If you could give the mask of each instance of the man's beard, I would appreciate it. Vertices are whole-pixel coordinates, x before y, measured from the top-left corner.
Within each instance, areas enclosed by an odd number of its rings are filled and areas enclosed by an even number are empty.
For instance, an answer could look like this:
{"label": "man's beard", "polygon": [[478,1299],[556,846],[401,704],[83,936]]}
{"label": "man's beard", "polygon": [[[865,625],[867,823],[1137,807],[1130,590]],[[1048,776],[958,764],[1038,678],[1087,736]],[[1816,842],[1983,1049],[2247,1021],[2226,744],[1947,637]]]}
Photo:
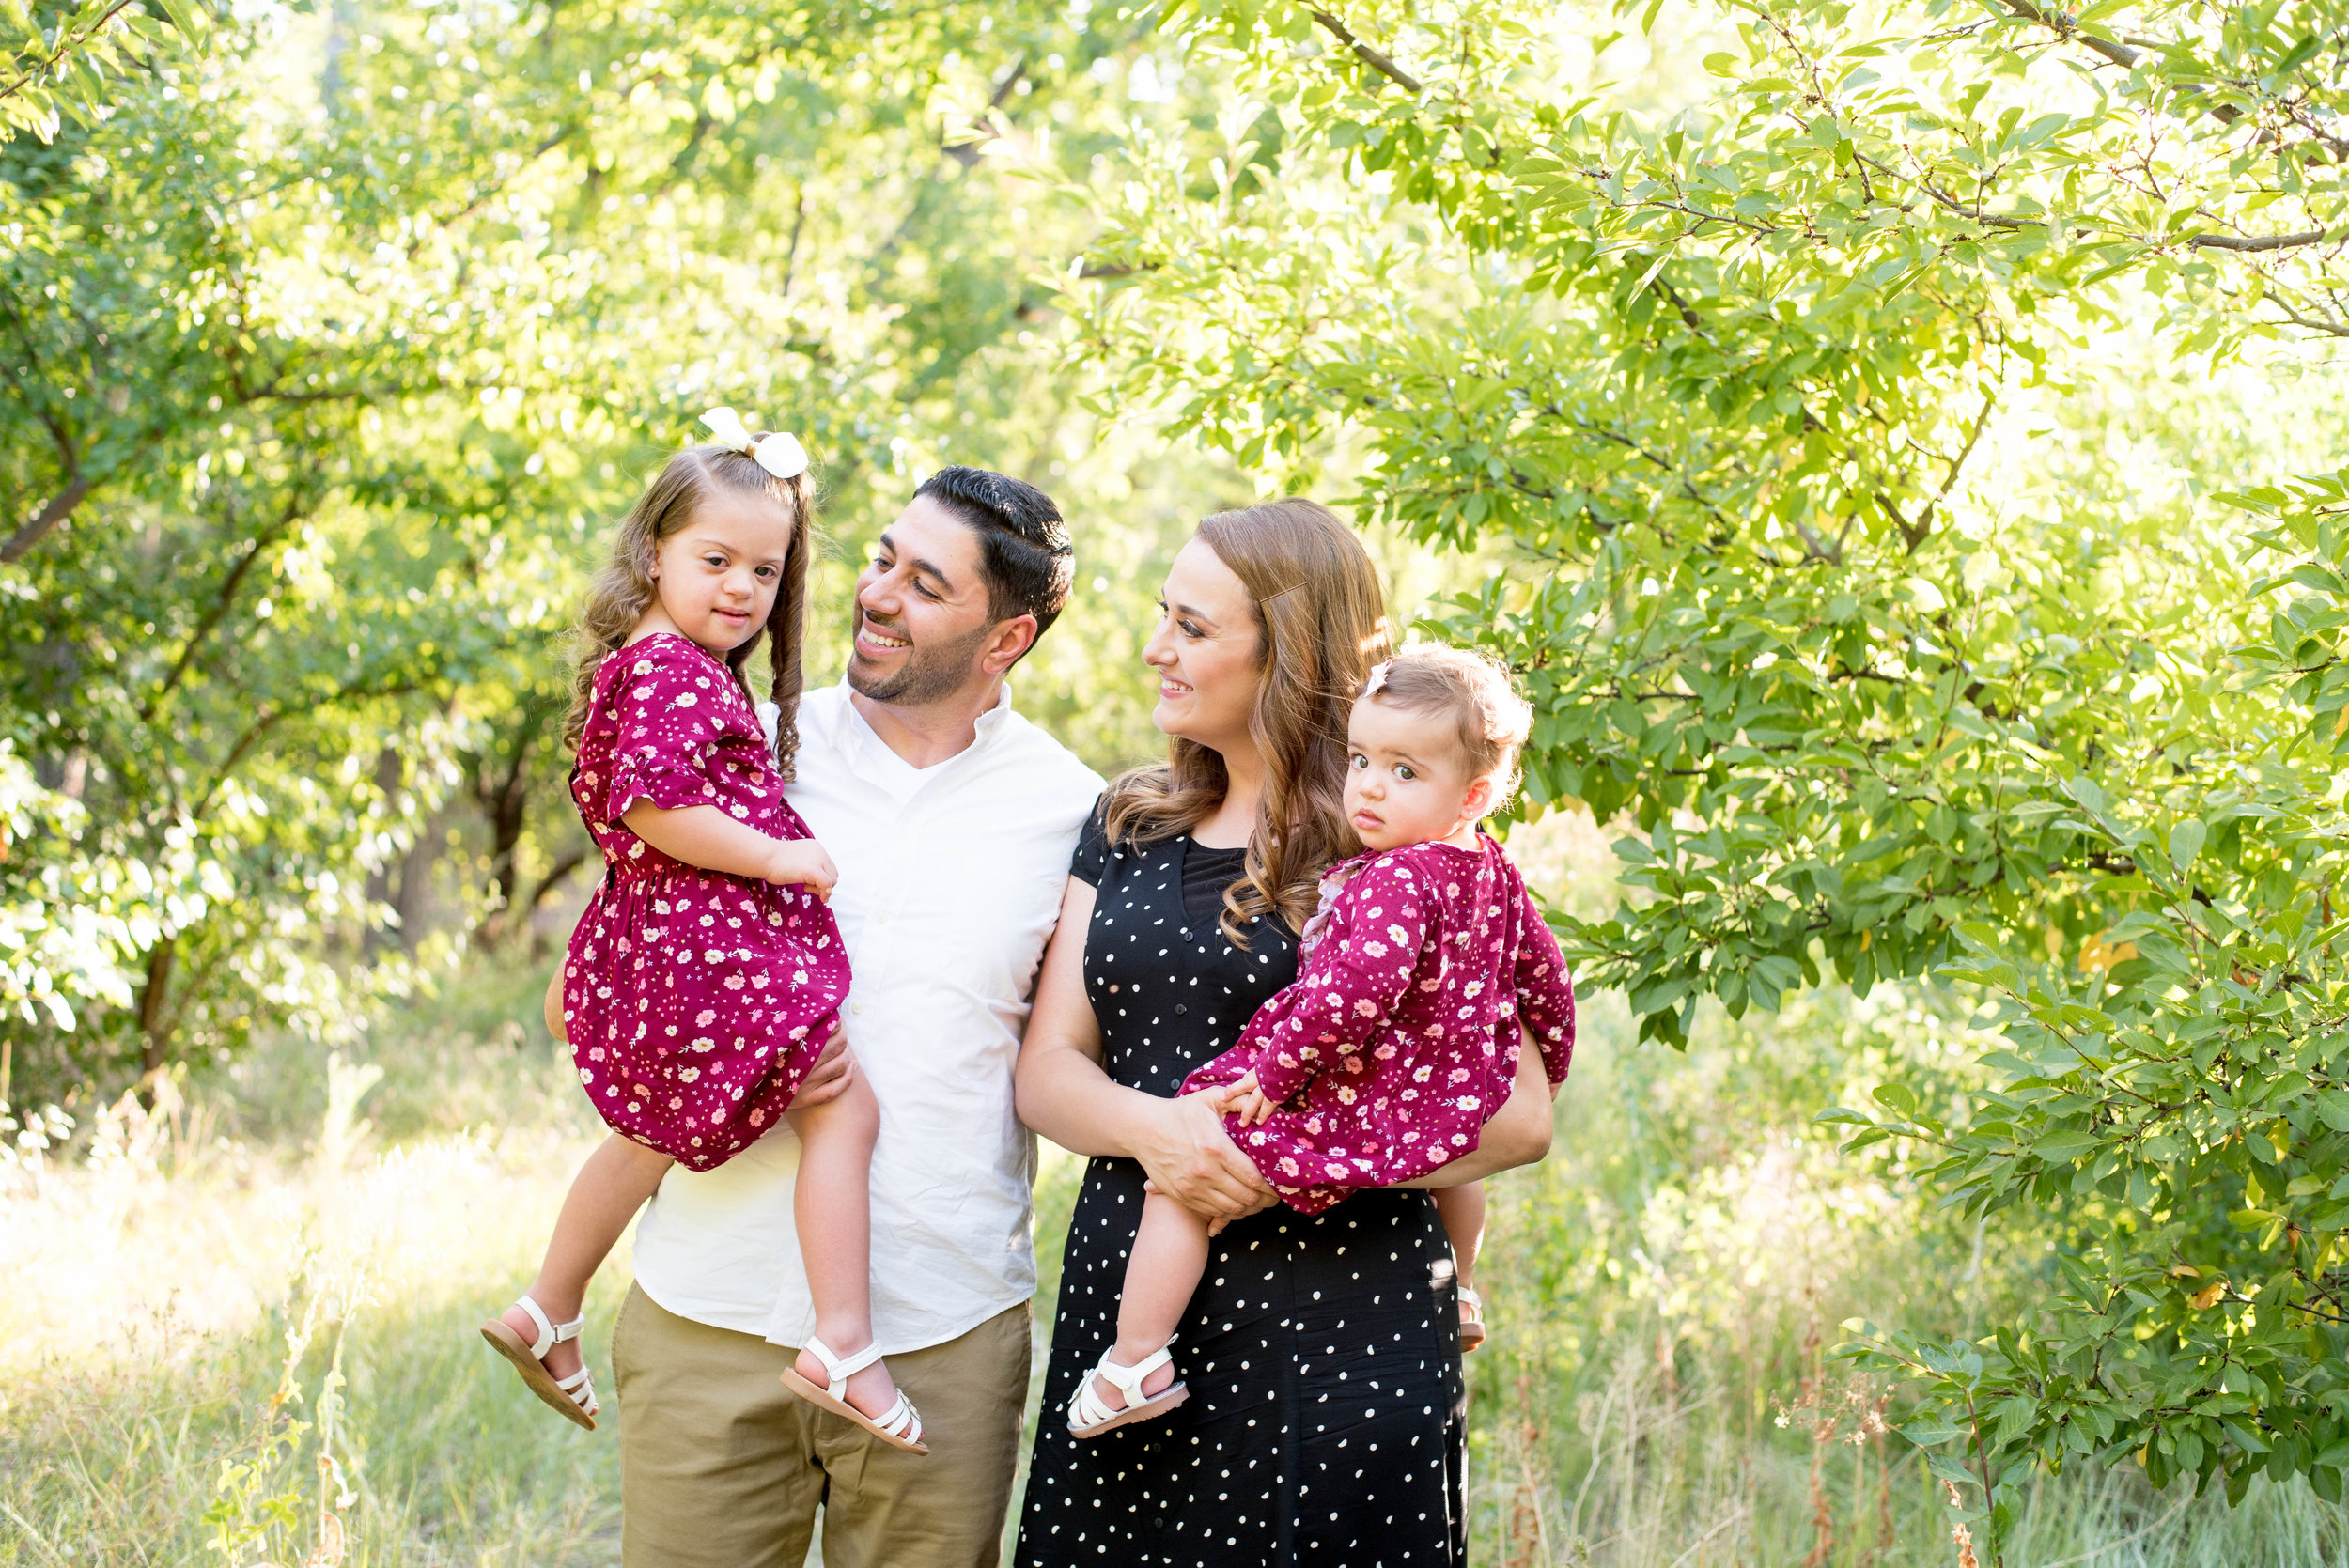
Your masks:
{"label": "man's beard", "polygon": [[982,626],[964,637],[935,647],[915,646],[911,656],[898,671],[887,677],[861,675],[853,652],[846,675],[852,690],[871,700],[909,706],[923,706],[953,696],[972,680],[974,656],[993,628]]}

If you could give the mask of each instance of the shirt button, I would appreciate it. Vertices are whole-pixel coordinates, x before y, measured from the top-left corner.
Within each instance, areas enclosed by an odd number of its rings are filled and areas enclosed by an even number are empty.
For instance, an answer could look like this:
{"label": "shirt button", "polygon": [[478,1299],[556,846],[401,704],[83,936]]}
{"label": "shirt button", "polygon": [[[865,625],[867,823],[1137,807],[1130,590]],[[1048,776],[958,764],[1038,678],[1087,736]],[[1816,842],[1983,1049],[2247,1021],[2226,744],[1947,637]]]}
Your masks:
{"label": "shirt button", "polygon": [[1173,1010],[1175,1015],[1181,1016],[1187,1013],[1187,1005],[1178,1002],[1174,1006]]}
{"label": "shirt button", "polygon": [[851,1009],[852,1014],[861,1016],[866,1011],[866,1004],[861,1001],[853,1003]]}

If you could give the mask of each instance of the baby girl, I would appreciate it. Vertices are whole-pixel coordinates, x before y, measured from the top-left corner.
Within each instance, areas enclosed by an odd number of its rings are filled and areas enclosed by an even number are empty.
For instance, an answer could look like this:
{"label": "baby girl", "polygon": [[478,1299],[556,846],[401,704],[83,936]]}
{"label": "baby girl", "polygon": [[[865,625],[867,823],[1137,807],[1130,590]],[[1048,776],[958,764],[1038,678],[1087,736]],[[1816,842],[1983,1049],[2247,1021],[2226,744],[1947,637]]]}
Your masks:
{"label": "baby girl", "polygon": [[[1375,671],[1351,713],[1345,808],[1366,850],[1324,877],[1319,909],[1301,933],[1299,978],[1263,1006],[1230,1050],[1191,1073],[1182,1092],[1221,1088],[1226,1128],[1284,1202],[1302,1215],[1318,1215],[1358,1189],[1416,1181],[1476,1148],[1483,1126],[1509,1096],[1517,1066],[1519,1021],[1536,1041],[1552,1084],[1567,1075],[1576,1009],[1564,959],[1503,850],[1477,826],[1507,795],[1532,715],[1496,664],[1455,649],[1426,645],[1408,650]],[[1211,1227],[1205,1218],[1155,1192],[1146,1199],[1125,1280],[1117,1341],[1069,1403],[1067,1425],[1081,1438],[1166,1412],[1187,1397],[1167,1348],[1206,1265]],[[1482,1314],[1468,1277],[1484,1219],[1480,1186],[1439,1188],[1436,1200],[1460,1261],[1463,1344],[1483,1339]]]}

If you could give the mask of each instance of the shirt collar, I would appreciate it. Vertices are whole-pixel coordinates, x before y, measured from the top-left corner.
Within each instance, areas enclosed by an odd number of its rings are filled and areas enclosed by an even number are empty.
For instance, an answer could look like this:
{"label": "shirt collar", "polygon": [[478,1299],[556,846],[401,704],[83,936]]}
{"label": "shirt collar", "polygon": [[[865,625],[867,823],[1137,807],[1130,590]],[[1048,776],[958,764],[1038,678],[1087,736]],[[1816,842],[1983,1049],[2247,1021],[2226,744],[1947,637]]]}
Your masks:
{"label": "shirt collar", "polygon": [[[933,766],[933,769],[946,768],[988,749],[1001,736],[1015,711],[1010,681],[1002,683],[995,703],[974,720],[974,738],[970,746]],[[866,747],[888,752],[887,743],[878,735],[852,701],[852,690],[845,674],[836,685],[841,693],[841,711],[848,727],[848,745],[861,751]]]}

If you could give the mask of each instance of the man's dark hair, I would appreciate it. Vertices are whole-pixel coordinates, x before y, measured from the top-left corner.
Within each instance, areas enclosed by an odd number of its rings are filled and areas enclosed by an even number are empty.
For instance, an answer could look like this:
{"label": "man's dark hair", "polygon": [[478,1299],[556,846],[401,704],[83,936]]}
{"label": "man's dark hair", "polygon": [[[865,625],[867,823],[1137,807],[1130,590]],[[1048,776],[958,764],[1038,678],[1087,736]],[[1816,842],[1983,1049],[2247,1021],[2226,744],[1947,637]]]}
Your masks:
{"label": "man's dark hair", "polygon": [[916,489],[915,500],[927,497],[980,536],[982,567],[989,591],[990,612],[998,622],[1025,613],[1035,617],[1039,641],[1066,605],[1074,576],[1073,548],[1068,531],[1057,505],[1037,488],[1000,474],[965,466],[949,466],[932,474]]}

